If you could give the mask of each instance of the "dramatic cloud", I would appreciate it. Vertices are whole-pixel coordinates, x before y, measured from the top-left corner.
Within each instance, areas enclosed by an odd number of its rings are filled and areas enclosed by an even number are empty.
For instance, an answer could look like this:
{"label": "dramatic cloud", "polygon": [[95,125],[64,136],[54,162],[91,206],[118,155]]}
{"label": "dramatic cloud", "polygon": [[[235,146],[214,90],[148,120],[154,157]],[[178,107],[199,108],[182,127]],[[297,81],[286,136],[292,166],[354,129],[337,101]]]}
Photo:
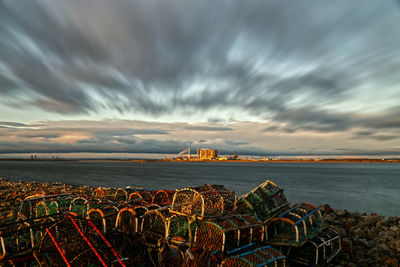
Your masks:
{"label": "dramatic cloud", "polygon": [[[279,0],[204,0],[200,1],[96,0],[42,0],[24,1],[2,0],[0,4],[0,121],[0,130],[5,134],[11,132],[15,139],[3,140],[8,151],[36,150],[113,151],[174,151],[186,143],[218,145],[230,151],[235,144],[251,151],[279,150],[278,146],[285,146],[285,151],[334,151],[333,141],[337,142],[336,147],[349,144],[353,152],[368,146],[373,150],[395,150],[399,147],[400,121],[400,11],[398,3],[390,0],[283,1]],[[303,140],[304,136],[330,139],[318,148]],[[50,124],[28,123],[38,118],[55,118]],[[265,135],[277,142],[263,146],[261,141]],[[126,119],[127,125],[122,125],[123,120],[101,120],[109,118]],[[82,125],[76,118],[85,119],[88,125]],[[357,138],[363,140],[356,144],[350,144]],[[155,128],[156,121],[161,124]]]}
{"label": "dramatic cloud", "polygon": [[[1,122],[7,125],[15,125],[0,128],[0,141],[1,153],[81,153],[85,152],[96,153],[169,153],[176,154],[188,145],[194,152],[199,148],[215,148],[224,154],[230,154],[234,151],[244,154],[262,155],[287,154],[379,154],[400,154],[400,134],[391,134],[374,129],[358,131],[347,133],[332,134],[295,131],[290,133],[286,133],[266,123],[254,122],[229,122],[225,126],[206,123],[199,124],[177,123],[166,123],[142,121],[118,120],[88,121],[64,121],[44,121],[26,124],[22,129],[18,123],[10,122]],[[346,149],[338,148],[337,143],[348,147]],[[371,146],[371,140],[375,141]]]}

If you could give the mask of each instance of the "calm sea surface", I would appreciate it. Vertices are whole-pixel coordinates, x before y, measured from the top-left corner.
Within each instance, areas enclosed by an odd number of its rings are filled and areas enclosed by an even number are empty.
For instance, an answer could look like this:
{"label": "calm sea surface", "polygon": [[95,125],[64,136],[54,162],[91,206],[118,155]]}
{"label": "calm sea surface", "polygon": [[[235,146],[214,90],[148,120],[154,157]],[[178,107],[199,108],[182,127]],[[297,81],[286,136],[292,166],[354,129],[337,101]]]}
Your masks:
{"label": "calm sea surface", "polygon": [[318,205],[327,203],[336,208],[365,213],[376,213],[388,216],[400,215],[400,164],[368,163],[237,163],[152,163],[145,162],[142,167],[140,163],[118,162],[85,162],[63,161],[0,161],[0,177],[16,180],[45,182],[45,181],[66,183],[70,184],[115,187],[135,186],[150,189],[172,189],[185,187],[189,185],[214,184],[223,184],[236,191],[239,197],[267,179],[274,181],[285,190],[286,197],[293,203],[303,201]]}

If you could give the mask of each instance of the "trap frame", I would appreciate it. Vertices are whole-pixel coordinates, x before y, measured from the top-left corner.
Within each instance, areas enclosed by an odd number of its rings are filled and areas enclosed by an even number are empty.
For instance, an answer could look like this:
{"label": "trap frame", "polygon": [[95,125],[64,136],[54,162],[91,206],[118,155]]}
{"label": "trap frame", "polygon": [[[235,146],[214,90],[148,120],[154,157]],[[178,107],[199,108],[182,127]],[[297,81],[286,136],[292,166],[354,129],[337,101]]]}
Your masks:
{"label": "trap frame", "polygon": [[277,217],[272,218],[265,224],[266,242],[272,245],[301,246],[309,239],[313,238],[322,230],[323,220],[319,208],[307,203],[299,203],[294,206]]}
{"label": "trap frame", "polygon": [[89,202],[86,198],[80,197],[75,197],[71,202],[69,207],[69,211],[74,213],[83,218],[85,218],[87,215],[88,210],[90,209]]}
{"label": "trap frame", "polygon": [[116,218],[115,225],[115,229],[128,235],[130,235],[135,232],[138,232],[138,214],[135,210],[134,207],[125,207],[120,210]]}
{"label": "trap frame", "polygon": [[65,218],[54,225],[46,229],[46,232],[41,242],[38,250],[33,253],[35,257],[41,266],[89,266],[93,264],[96,266],[125,266],[125,265],[116,251],[91,221],[80,218],[72,213],[67,213]]}
{"label": "trap frame", "polygon": [[63,194],[43,195],[38,194],[26,197],[22,202],[20,206],[20,208],[18,212],[18,219],[23,220],[29,219],[34,217],[38,214],[36,209],[39,205],[39,212],[38,212],[41,216],[46,215],[46,205],[40,205],[37,203],[44,202],[49,202],[57,200],[66,198],[68,199],[72,197],[72,195],[67,193]]}
{"label": "trap frame", "polygon": [[223,253],[227,250],[231,250],[237,247],[255,242],[262,242],[264,239],[264,228],[261,221],[251,215],[230,215],[222,217],[216,217],[211,219],[200,221],[196,224],[194,235],[194,246],[204,248],[213,251],[220,251]]}
{"label": "trap frame", "polygon": [[188,216],[193,216],[201,219],[205,217],[216,216],[222,215],[224,211],[225,206],[227,210],[231,203],[226,201],[224,203],[224,197],[217,190],[211,189],[209,185],[203,186],[205,187],[187,188],[181,189],[176,191],[174,195],[171,208],[171,212],[177,214]]}
{"label": "trap frame", "polygon": [[155,191],[151,190],[140,190],[138,189],[133,192],[129,194],[128,201],[133,202],[131,201],[135,202],[137,200],[141,200],[146,202],[147,203],[152,203]]}
{"label": "trap frame", "polygon": [[106,205],[106,206],[95,208],[90,209],[87,214],[87,219],[91,220],[95,225],[97,228],[102,230],[104,234],[114,229],[117,216],[119,214],[119,210],[117,207],[110,205]]}
{"label": "trap frame", "polygon": [[307,241],[302,247],[298,248],[294,247],[289,250],[288,257],[290,261],[296,263],[308,266],[315,266],[324,265],[330,262],[341,250],[341,241],[340,237],[338,233],[329,228],[325,228],[313,238]]}
{"label": "trap frame", "polygon": [[175,190],[160,190],[156,192],[155,193],[151,202],[153,204],[157,204],[161,206],[166,206],[171,205],[173,196],[175,192]]}
{"label": "trap frame", "polygon": [[23,220],[18,221],[0,226],[0,245],[1,249],[0,254],[0,261],[7,259],[11,259],[25,255],[29,255],[33,250],[37,248],[38,244],[42,238],[44,232],[46,228],[54,224],[59,218],[58,214],[50,215]]}
{"label": "trap frame", "polygon": [[279,188],[274,182],[267,180],[266,181],[246,194],[242,196],[238,199],[238,213],[247,213],[249,212],[264,221],[266,221],[269,219],[278,215],[289,208],[290,204],[283,192],[283,189]]}
{"label": "trap frame", "polygon": [[245,267],[261,266],[276,267],[286,267],[286,257],[280,253],[281,252],[275,249],[270,246],[263,246],[249,251],[243,252],[237,255],[228,257],[223,260],[220,266],[223,267],[240,267],[238,266]]}
{"label": "trap frame", "polygon": [[119,188],[115,191],[114,198],[115,200],[120,201],[127,201],[128,199],[128,193],[125,189],[121,188]]}
{"label": "trap frame", "polygon": [[99,187],[92,191],[92,197],[97,198],[102,198],[113,199],[115,195],[114,192],[115,191],[111,188]]}
{"label": "trap frame", "polygon": [[236,209],[236,193],[222,185],[216,185],[204,184],[204,185],[192,188],[204,195],[207,195],[210,199],[214,194],[215,200],[215,201],[219,201],[219,198],[222,198],[222,213],[234,213]]}

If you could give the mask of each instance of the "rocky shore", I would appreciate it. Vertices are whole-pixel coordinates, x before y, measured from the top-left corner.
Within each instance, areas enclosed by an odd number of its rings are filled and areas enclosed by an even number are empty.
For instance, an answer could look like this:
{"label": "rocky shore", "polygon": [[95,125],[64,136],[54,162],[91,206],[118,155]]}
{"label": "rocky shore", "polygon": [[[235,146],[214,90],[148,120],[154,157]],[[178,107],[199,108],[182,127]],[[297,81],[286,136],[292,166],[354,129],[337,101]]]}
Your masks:
{"label": "rocky shore", "polygon": [[[321,210],[325,219],[325,223],[336,231],[341,235],[343,248],[341,253],[336,260],[331,266],[382,266],[399,267],[400,259],[400,216],[392,217],[386,217],[374,214],[361,214],[344,210],[337,210],[333,209],[327,205],[322,205]],[[66,193],[79,194],[85,191],[93,189],[87,186],[78,186],[54,183],[18,182],[0,178],[0,225],[12,222],[16,219],[18,210],[23,199],[28,196],[35,194]]]}

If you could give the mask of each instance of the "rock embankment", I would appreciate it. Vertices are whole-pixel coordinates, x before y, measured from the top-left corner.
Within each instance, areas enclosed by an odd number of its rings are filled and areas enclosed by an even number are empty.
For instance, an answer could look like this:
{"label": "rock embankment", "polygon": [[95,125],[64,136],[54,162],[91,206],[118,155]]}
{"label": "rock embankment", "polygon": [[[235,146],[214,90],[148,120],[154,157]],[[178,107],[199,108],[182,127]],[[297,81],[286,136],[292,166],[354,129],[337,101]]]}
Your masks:
{"label": "rock embankment", "polygon": [[362,214],[354,212],[350,212],[345,210],[335,210],[326,205],[320,207],[323,214],[325,224],[329,226],[341,235],[343,250],[336,263],[341,266],[389,266],[398,267],[400,262],[400,216],[392,217],[386,217],[374,214]]}
{"label": "rock embankment", "polygon": [[[342,251],[336,260],[331,266],[341,266],[345,267],[362,266],[380,266],[399,267],[400,259],[400,216],[394,217],[386,217],[374,214],[361,214],[344,210],[336,210],[329,207],[329,205],[322,205],[321,210],[325,220],[325,224],[333,229],[341,235],[343,248]],[[58,183],[44,183],[13,181],[0,178],[0,225],[12,222],[16,220],[17,213],[23,199],[28,196],[35,194],[70,193],[78,195],[94,188],[87,186],[77,186]]]}

